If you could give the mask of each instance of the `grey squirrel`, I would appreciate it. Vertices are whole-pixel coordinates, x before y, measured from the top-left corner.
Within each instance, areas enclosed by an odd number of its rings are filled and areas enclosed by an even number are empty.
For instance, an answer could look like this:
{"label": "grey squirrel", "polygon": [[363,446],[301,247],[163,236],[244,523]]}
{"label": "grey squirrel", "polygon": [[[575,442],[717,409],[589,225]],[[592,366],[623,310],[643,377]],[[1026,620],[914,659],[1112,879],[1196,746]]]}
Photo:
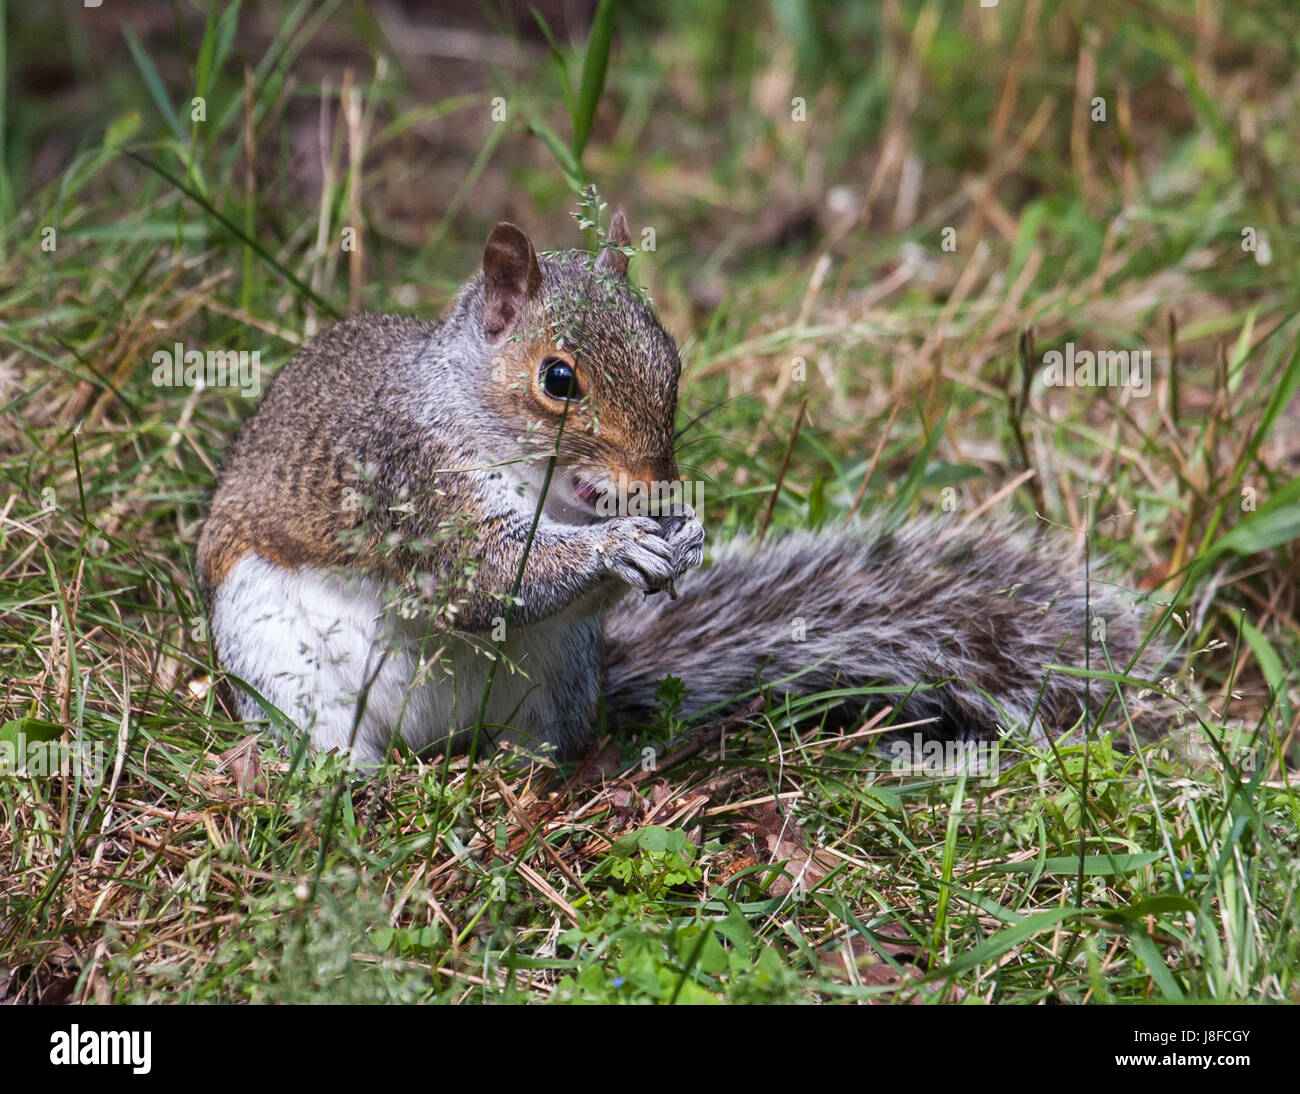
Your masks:
{"label": "grey squirrel", "polygon": [[[1142,617],[1113,586],[1093,580],[1008,524],[946,532],[923,520],[889,532],[876,525],[724,545],[710,567],[700,571],[705,530],[689,505],[645,513],[608,510],[621,483],[676,483],[675,428],[680,363],[676,345],[627,278],[631,235],[620,209],[598,256],[578,250],[539,256],[522,230],[501,222],[488,237],[480,270],[441,322],[363,314],[328,329],[283,368],[227,455],[198,548],[199,578],[221,667],[309,732],[315,748],[349,750],[362,765],[381,763],[399,738],[413,749],[513,738],[572,759],[594,742],[600,698],[616,723],[654,710],[658,680],[673,674],[686,685],[681,714],[725,708],[761,682],[801,694],[874,686],[888,688],[899,719],[933,719],[934,734],[981,738],[1011,726],[1037,734],[1065,729],[1106,702],[1111,686],[1046,666],[1082,666],[1091,634],[1091,668],[1121,673],[1142,654]],[[263,702],[236,685],[240,717],[263,718]],[[1105,619],[1104,642],[1091,623]]]}

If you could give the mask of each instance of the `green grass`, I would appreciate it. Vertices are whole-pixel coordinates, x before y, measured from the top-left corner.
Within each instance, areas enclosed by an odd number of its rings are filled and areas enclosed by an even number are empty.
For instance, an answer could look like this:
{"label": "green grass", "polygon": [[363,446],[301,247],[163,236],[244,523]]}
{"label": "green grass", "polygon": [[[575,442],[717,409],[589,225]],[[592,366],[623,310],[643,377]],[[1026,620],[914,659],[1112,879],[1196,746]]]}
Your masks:
{"label": "green grass", "polygon": [[[554,45],[483,34],[479,62],[431,64],[365,14],[338,3],[300,3],[260,12],[179,2],[176,25],[140,19],[126,35],[113,12],[8,13],[0,238],[0,725],[102,744],[107,780],[0,777],[0,999],[103,1001],[976,1001],[1293,1000],[1297,989],[1297,610],[1300,154],[1295,147],[1297,20],[1288,5],[1056,3],[841,5],[795,0],[755,17],[744,3],[617,5],[602,97],[583,33],[548,27]],[[968,515],[985,502],[1092,534],[1093,548],[1173,615],[1190,667],[1168,686],[1195,699],[1199,715],[1174,742],[1125,751],[1123,730],[1041,752],[1008,743],[996,781],[900,770],[833,722],[774,705],[650,777],[640,772],[641,748],[676,749],[690,734],[671,714],[560,773],[504,753],[478,765],[395,763],[367,782],[269,732],[232,760],[248,733],[225,712],[193,578],[193,549],[221,453],[251,405],[233,393],[153,386],[151,353],[164,346],[257,350],[272,369],[333,317],[363,308],[436,314],[473,269],[488,227],[506,212],[546,247],[577,245],[575,187],[591,181],[657,243],[632,264],[686,353],[681,469],[707,480],[711,538],[757,526],[775,493],[774,526],[831,525],[854,509]],[[1049,390],[1036,377],[1044,353],[1067,344],[1154,351],[1151,395]],[[802,400],[807,414],[781,475]]]}

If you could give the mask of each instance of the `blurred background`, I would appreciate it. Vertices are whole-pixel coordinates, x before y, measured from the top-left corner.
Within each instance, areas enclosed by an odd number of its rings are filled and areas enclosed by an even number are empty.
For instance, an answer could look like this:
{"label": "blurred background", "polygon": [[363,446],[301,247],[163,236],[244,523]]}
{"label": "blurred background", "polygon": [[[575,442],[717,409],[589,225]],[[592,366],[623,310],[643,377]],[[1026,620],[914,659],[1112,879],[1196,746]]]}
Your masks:
{"label": "blurred background", "polygon": [[[831,254],[835,273],[815,303],[852,301],[851,292],[869,285],[878,299],[901,263],[917,267],[900,290],[936,284],[941,299],[981,244],[989,249],[968,295],[992,277],[1023,282],[1013,310],[1038,311],[1038,296],[1100,274],[1087,288],[1110,296],[1113,277],[1142,278],[1146,295],[1120,302],[1117,322],[1140,326],[1158,304],[1207,322],[1266,280],[1241,257],[1240,228],[1257,227],[1281,269],[1293,252],[1298,17],[1287,0],[1227,4],[1207,0],[1077,3],[1037,0],[918,2],[625,0],[615,5],[605,82],[582,154],[582,178],[657,232],[653,277],[666,279],[673,316],[699,328],[729,296],[804,255]],[[70,168],[113,129],[120,145],[142,146],[239,224],[254,197],[253,228],[268,246],[309,264],[322,202],[331,243],[349,212],[360,212],[363,303],[377,307],[416,272],[435,297],[460,281],[488,227],[501,216],[524,222],[544,246],[570,245],[575,188],[538,127],[572,147],[566,83],[576,97],[596,0],[235,3],[105,1],[97,6],[8,4],[3,211],[12,231],[49,210],[50,187],[61,182],[65,235],[83,239],[93,226],[77,201],[119,202],[115,222],[153,224],[170,199],[165,182],[126,158],[105,165],[88,189]],[[219,227],[191,206],[185,230],[219,237]],[[354,132],[338,107],[346,88],[358,95]],[[940,250],[942,228],[956,228],[956,251]],[[1117,270],[1106,264],[1127,248],[1141,251]],[[192,121],[191,99],[207,101],[205,121]],[[808,279],[786,278],[796,304]]]}

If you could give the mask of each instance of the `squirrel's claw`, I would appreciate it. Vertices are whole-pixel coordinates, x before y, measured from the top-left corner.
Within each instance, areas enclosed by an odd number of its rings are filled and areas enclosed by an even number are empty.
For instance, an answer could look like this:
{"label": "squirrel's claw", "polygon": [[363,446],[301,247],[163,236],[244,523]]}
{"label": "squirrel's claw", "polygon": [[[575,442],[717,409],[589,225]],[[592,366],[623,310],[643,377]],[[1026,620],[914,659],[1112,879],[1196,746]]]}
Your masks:
{"label": "squirrel's claw", "polygon": [[661,585],[645,590],[644,595],[646,598],[658,592],[665,592],[672,601],[678,599],[678,594],[675,583],[675,578],[670,578]]}

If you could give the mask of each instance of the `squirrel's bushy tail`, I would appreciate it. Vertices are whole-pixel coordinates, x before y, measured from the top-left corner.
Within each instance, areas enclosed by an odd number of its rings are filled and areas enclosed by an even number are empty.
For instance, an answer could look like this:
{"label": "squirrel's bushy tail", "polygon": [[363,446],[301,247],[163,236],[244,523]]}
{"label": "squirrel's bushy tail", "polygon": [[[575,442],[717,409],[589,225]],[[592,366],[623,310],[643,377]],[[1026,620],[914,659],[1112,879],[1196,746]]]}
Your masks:
{"label": "squirrel's bushy tail", "polygon": [[[626,600],[605,619],[605,689],[608,713],[616,721],[643,717],[655,708],[657,681],[670,674],[681,678],[687,690],[683,714],[724,703],[723,711],[760,682],[800,695],[864,686],[885,686],[891,693],[856,700],[857,707],[892,703],[895,723],[936,717],[926,736],[991,737],[1000,727],[1027,730],[1035,737],[1075,725],[1088,704],[1113,724],[1129,716],[1144,736],[1159,732],[1167,707],[1124,685],[1124,705],[1112,696],[1112,682],[1047,669],[1051,665],[1118,673],[1157,683],[1169,657],[1165,645],[1152,641],[1141,654],[1149,611],[1104,575],[1067,560],[1064,548],[1028,538],[1007,523],[957,530],[919,520],[891,533],[871,526],[833,532],[797,533],[761,545],[739,540],[724,546],[711,567],[684,578],[676,601],[662,596]],[[1090,660],[1085,662],[1085,638],[1092,633]]]}

